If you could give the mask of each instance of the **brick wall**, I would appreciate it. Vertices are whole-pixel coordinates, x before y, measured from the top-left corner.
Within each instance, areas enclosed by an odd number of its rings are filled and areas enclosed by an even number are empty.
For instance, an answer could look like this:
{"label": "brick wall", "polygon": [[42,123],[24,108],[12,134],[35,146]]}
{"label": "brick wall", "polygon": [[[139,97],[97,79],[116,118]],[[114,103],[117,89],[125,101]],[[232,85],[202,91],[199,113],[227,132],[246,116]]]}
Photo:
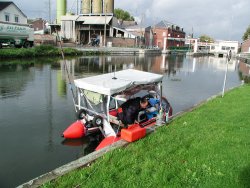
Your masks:
{"label": "brick wall", "polygon": [[247,40],[242,43],[241,49],[241,52],[250,52],[250,39]]}
{"label": "brick wall", "polygon": [[136,43],[135,39],[129,38],[107,38],[107,42],[112,42],[112,46],[115,47],[134,47],[135,45],[135,41]]}
{"label": "brick wall", "polygon": [[168,38],[183,38],[181,39],[185,38],[185,33],[181,31],[171,30],[173,29],[158,28],[156,28],[153,30],[155,35],[154,36],[154,43],[153,45],[157,46],[162,49],[164,48],[164,38],[167,37],[167,39],[168,37],[166,46],[167,48],[169,47],[176,46],[174,47],[180,46],[178,47],[183,46],[185,45],[184,41],[172,40]]}
{"label": "brick wall", "polygon": [[159,28],[157,28],[153,30],[154,32],[154,41],[153,39],[154,43],[153,41],[154,44],[152,45],[157,46],[162,49],[163,49],[164,38],[163,35],[164,31],[165,32],[167,37],[168,33],[168,30]]}
{"label": "brick wall", "polygon": [[33,28],[34,28],[34,31],[43,30],[45,27],[45,22],[41,19],[37,19],[39,20],[36,20],[31,23]]}

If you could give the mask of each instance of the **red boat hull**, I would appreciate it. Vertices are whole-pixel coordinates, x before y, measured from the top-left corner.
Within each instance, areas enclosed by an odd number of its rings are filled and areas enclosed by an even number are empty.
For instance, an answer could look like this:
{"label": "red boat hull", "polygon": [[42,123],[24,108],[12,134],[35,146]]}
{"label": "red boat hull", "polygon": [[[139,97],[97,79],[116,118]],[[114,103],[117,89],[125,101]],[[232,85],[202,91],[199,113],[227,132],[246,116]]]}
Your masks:
{"label": "red boat hull", "polygon": [[122,139],[119,137],[114,136],[110,136],[105,138],[102,140],[102,141],[95,150],[97,151],[114,143]]}

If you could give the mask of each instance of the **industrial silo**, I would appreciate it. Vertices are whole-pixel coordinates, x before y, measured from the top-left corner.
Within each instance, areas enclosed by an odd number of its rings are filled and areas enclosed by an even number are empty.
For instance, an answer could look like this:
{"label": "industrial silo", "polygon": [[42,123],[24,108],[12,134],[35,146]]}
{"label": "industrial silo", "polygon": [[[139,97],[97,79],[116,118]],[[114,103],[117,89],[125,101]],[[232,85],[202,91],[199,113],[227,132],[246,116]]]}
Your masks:
{"label": "industrial silo", "polygon": [[61,24],[61,16],[66,15],[66,0],[57,0],[57,15],[56,22],[57,24]]}
{"label": "industrial silo", "polygon": [[[114,0],[104,0],[104,5],[103,12],[106,13],[104,12],[109,13],[114,13]],[[106,7],[106,12],[105,10]]]}
{"label": "industrial silo", "polygon": [[98,14],[102,13],[102,0],[92,0],[92,13],[94,14]]}
{"label": "industrial silo", "polygon": [[85,14],[90,14],[91,12],[91,0],[82,0],[82,13]]}

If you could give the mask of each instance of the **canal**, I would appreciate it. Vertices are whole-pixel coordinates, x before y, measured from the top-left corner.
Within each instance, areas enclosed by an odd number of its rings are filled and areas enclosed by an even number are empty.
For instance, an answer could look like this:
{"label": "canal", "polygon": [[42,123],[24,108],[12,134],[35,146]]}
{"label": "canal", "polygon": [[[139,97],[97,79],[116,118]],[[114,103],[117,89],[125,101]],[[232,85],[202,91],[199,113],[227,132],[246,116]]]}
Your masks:
{"label": "canal", "polygon": [[[0,160],[0,187],[14,187],[38,176],[87,154],[93,151],[99,141],[94,137],[77,140],[73,142],[64,141],[60,136],[63,130],[76,119],[74,113],[72,98],[64,65],[60,59],[31,59],[27,60],[1,60],[0,65],[0,147],[1,151]],[[175,113],[184,110],[205,99],[222,91],[223,82],[226,65],[226,59],[211,57],[201,57],[197,58],[181,56],[152,55],[154,56],[107,56],[85,57],[66,60],[71,79],[90,76],[129,68],[152,72],[164,75],[163,88],[163,93],[172,105]],[[232,60],[229,64],[228,69],[228,76],[226,87],[230,88],[241,84],[241,76],[246,73],[239,68],[243,67],[249,71],[249,66],[236,60]]]}

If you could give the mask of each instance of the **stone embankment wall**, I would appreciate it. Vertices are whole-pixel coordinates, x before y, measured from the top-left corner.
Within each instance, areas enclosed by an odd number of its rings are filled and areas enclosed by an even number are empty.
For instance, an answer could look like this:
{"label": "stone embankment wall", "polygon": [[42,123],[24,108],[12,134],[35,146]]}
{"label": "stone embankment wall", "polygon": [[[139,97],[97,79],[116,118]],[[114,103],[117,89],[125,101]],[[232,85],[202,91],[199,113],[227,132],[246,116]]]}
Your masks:
{"label": "stone embankment wall", "polygon": [[56,36],[51,35],[47,35],[35,34],[34,37],[34,44],[37,45],[46,44],[55,45],[56,43]]}

